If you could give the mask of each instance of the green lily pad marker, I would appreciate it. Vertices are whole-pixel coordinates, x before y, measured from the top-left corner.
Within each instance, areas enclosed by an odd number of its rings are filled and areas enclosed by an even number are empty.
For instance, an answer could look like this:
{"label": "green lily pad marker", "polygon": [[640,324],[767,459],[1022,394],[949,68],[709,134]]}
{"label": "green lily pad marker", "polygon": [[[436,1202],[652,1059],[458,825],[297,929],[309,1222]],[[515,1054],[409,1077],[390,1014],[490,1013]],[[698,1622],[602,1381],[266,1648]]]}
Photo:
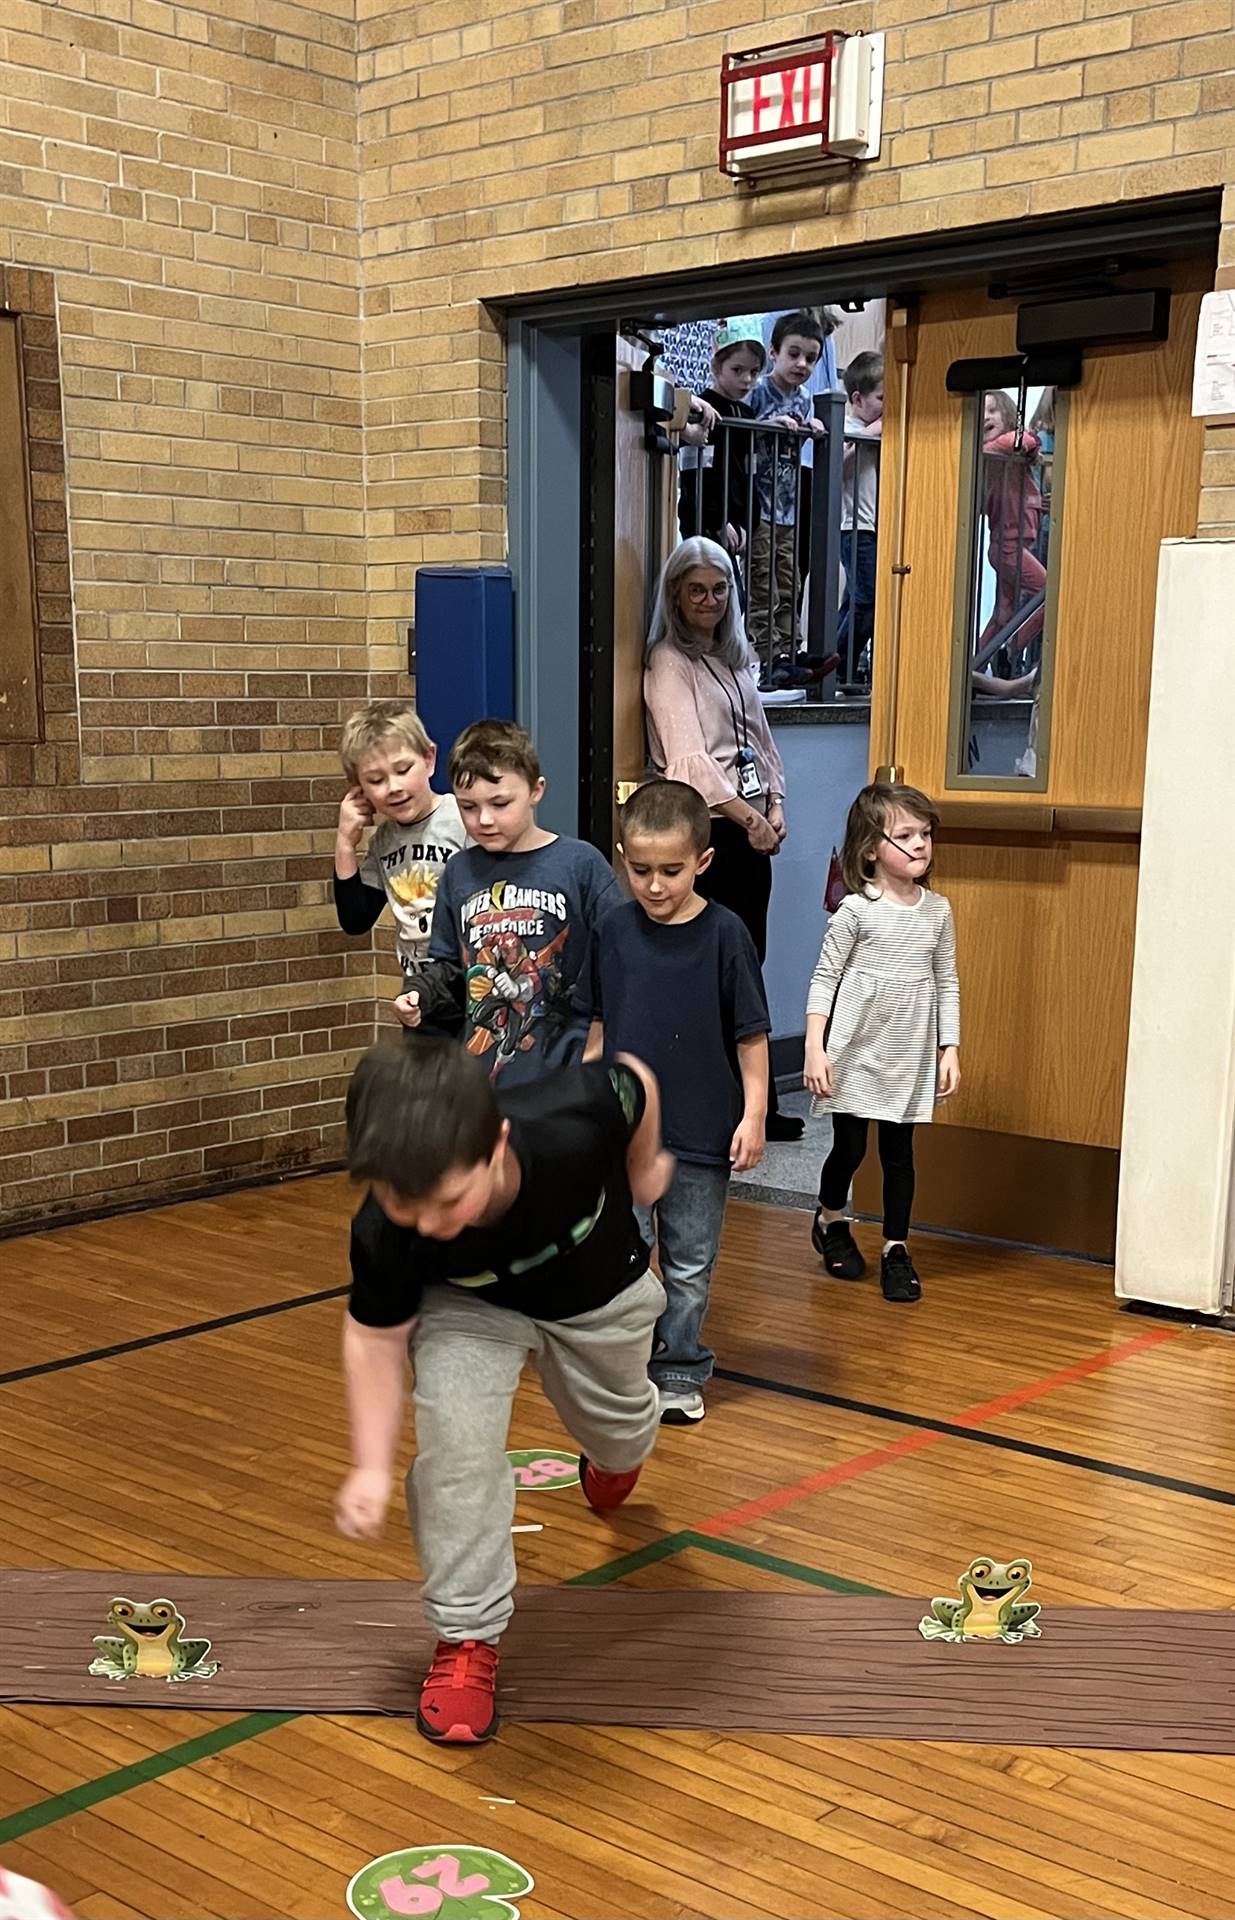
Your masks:
{"label": "green lily pad marker", "polygon": [[541,1447],[530,1449],[508,1451],[507,1456],[514,1472],[517,1491],[545,1491],[579,1485],[579,1455]]}
{"label": "green lily pad marker", "polygon": [[481,1847],[444,1843],[407,1849],[381,1856],[361,1869],[349,1883],[346,1894],[347,1908],[360,1920],[404,1920],[404,1916],[434,1916],[438,1920],[519,1920],[519,1910],[511,1900],[533,1890],[533,1876],[503,1854]]}

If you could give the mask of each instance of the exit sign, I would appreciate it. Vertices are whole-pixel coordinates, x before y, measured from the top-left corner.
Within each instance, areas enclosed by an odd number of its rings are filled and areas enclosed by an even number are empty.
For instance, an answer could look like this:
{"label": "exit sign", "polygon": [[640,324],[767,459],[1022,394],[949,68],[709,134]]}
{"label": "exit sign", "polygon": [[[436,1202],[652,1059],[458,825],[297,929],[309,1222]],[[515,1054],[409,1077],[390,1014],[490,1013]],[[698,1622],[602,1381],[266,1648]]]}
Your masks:
{"label": "exit sign", "polygon": [[884,54],[884,35],[826,34],[722,58],[719,168],[734,178],[821,165],[851,165],[877,157],[880,144]]}

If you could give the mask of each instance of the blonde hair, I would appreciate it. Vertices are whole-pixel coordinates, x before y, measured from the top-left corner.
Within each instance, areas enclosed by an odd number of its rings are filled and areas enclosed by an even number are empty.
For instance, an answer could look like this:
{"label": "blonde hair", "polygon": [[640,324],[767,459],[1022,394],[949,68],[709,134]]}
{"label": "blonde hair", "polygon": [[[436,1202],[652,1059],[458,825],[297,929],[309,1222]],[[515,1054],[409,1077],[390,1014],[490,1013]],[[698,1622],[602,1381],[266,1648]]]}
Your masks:
{"label": "blonde hair", "polygon": [[[889,825],[898,812],[903,812],[928,826],[933,834],[939,826],[939,817],[928,797],[919,790],[902,784],[891,785],[874,783],[861,790],[850,807],[841,862],[845,885],[850,893],[865,893],[872,877],[875,851],[887,834]],[[929,884],[934,859],[919,878],[922,885]]]}
{"label": "blonde hair", "polygon": [[349,717],[344,726],[340,747],[341,759],[346,776],[353,784],[359,779],[359,764],[391,740],[398,740],[422,758],[428,758],[434,750],[434,746],[413,704],[405,699],[382,699],[368,702]]}

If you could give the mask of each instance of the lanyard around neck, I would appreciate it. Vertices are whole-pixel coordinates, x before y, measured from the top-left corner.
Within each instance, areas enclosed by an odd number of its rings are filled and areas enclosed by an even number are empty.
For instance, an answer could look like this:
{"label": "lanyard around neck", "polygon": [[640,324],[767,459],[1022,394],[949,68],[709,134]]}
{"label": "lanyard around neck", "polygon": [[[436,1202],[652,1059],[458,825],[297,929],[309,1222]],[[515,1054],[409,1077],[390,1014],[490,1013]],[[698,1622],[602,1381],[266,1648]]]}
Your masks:
{"label": "lanyard around neck", "polygon": [[740,734],[738,722],[738,711],[728,690],[707,659],[703,658],[702,663],[723,693],[729,705],[736,747],[742,754],[749,750],[749,726],[744,696],[733,668],[726,666],[741,708],[742,722]]}

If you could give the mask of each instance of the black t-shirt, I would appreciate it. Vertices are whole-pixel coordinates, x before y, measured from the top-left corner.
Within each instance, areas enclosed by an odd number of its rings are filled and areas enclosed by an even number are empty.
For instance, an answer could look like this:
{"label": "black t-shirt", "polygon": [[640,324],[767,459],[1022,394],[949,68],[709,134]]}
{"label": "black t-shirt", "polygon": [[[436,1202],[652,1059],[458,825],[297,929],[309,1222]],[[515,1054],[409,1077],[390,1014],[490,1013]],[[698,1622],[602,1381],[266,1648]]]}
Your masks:
{"label": "black t-shirt", "polygon": [[712,901],[694,919],[674,926],[655,922],[632,900],[615,909],[596,931],[574,998],[581,1013],[604,1022],[606,1050],[634,1053],[652,1069],[660,1085],[663,1145],[680,1159],[695,1164],[729,1166],[729,1147],[744,1105],[737,1055],[737,1041],[769,1030],[770,1022],[757,956],[750,935],[734,913]]}
{"label": "black t-shirt", "polygon": [[498,1107],[511,1124],[510,1145],[523,1171],[520,1189],[509,1212],[492,1226],[467,1229],[451,1241],[434,1240],[390,1221],[370,1194],[352,1223],[350,1315],[371,1328],[397,1326],[415,1316],[426,1284],[450,1283],[488,1302],[543,1320],[564,1320],[602,1307],[645,1272],[649,1257],[634,1220],[626,1166],[626,1149],[645,1111],[643,1083],[626,1066],[595,1063],[568,1067],[540,1081],[497,1090]]}
{"label": "black t-shirt", "polygon": [[744,429],[730,432],[723,423],[727,420],[755,421],[754,410],[745,402],[731,399],[712,386],[701,396],[722,416],[707,447],[698,451],[698,463],[684,467],[679,494],[679,523],[684,538],[701,533],[722,543],[726,522],[751,534],[759,519],[758,491],[749,485],[750,454],[753,435]]}

